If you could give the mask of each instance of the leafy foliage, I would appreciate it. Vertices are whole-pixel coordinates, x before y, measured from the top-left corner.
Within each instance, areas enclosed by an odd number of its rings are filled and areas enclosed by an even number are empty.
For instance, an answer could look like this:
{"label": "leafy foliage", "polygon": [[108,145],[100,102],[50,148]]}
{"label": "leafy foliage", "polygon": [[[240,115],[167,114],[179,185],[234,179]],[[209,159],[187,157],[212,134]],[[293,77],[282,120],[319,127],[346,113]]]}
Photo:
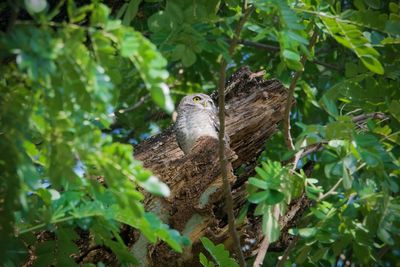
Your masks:
{"label": "leafy foliage", "polygon": [[[239,219],[254,215],[262,217],[264,233],[274,240],[279,239],[280,227],[273,215],[273,207],[278,205],[283,216],[289,204],[304,193],[313,203],[290,233],[299,237],[285,264],[299,266],[318,265],[341,266],[347,261],[355,264],[394,266],[399,260],[399,240],[400,72],[400,7],[397,1],[365,0],[277,1],[247,1],[255,8],[244,26],[239,46],[231,58],[226,50],[242,11],[241,1],[128,0],[102,3],[98,2],[28,0],[0,3],[0,149],[0,206],[0,257],[3,265],[20,265],[29,259],[28,247],[35,247],[36,266],[75,264],[70,255],[77,253],[75,228],[89,232],[95,244],[110,248],[123,266],[135,262],[119,232],[121,223],[138,229],[151,242],[164,241],[178,253],[189,241],[143,208],[144,191],[163,196],[169,195],[169,189],[132,157],[132,145],[163,130],[171,123],[169,115],[173,110],[173,102],[189,92],[209,92],[215,87],[221,55],[228,59],[228,73],[242,65],[250,65],[253,70],[266,69],[267,77],[274,77],[289,85],[294,71],[303,71],[295,88],[296,105],[292,108],[291,121],[296,151],[288,152],[280,131],[268,142],[253,176],[248,179],[248,200]],[[200,262],[205,266],[235,264],[221,244],[216,246],[203,237],[202,242],[212,257],[211,262],[201,253]],[[290,159],[296,152],[316,147],[294,166],[282,166],[280,162]],[[315,32],[317,37],[315,47],[309,50],[310,37]],[[299,170],[305,167],[313,166],[309,177]],[[265,266],[274,264],[275,257],[266,257]],[[308,61],[303,65],[299,59],[304,55]],[[45,237],[38,239],[37,233],[46,233]]]}
{"label": "leafy foliage", "polygon": [[353,50],[367,68],[372,71],[378,74],[383,74],[384,72],[383,68],[377,58],[379,54],[371,45],[368,40],[356,26],[349,24],[344,23],[333,18],[322,18],[322,20],[325,25],[328,32],[341,44]]}
{"label": "leafy foliage", "polygon": [[280,211],[284,214],[286,206],[294,198],[298,198],[302,191],[304,177],[297,177],[291,174],[289,169],[281,166],[280,162],[274,162],[269,161],[260,163],[262,167],[256,167],[256,172],[258,177],[250,177],[248,180],[249,186],[248,190],[249,192],[248,201],[257,205],[253,214],[257,216],[262,215],[262,227],[263,231],[269,238],[270,242],[273,242],[279,239],[280,231],[280,227],[276,218],[274,215],[274,206],[277,205],[281,206]]}
{"label": "leafy foliage", "polygon": [[[125,223],[141,230],[151,242],[155,242],[159,238],[167,242],[174,250],[181,251],[182,239],[178,233],[145,212],[142,201],[144,196],[136,187],[141,186],[150,192],[166,197],[170,190],[132,157],[132,149],[130,145],[114,142],[111,137],[101,132],[112,124],[112,118],[107,115],[115,109],[118,97],[117,86],[122,83],[122,78],[115,68],[124,64],[130,65],[131,70],[139,73],[156,103],[169,112],[174,109],[168,88],[164,82],[168,74],[165,69],[166,61],[150,42],[131,28],[122,26],[120,21],[109,18],[110,9],[102,4],[91,4],[77,8],[71,0],[67,5],[70,20],[76,22],[86,18],[90,21],[88,26],[64,23],[52,23],[46,19],[46,11],[32,17],[42,25],[36,26],[34,21],[16,24],[11,32],[1,34],[2,57],[15,56],[15,63],[2,66],[1,89],[1,123],[2,131],[1,148],[11,152],[2,156],[1,162],[2,174],[2,201],[8,203],[2,211],[2,246],[0,258],[5,259],[5,264],[18,264],[25,260],[28,251],[22,240],[33,246],[36,242],[32,236],[35,231],[46,229],[57,236],[38,244],[37,265],[59,264],[70,265],[72,261],[69,256],[78,249],[73,242],[78,236],[70,234],[76,226],[91,232],[97,244],[107,246],[114,252],[121,263],[136,262],[119,236],[118,223]],[[35,13],[42,12],[32,8],[27,10]],[[15,241],[14,231],[19,238]]]}

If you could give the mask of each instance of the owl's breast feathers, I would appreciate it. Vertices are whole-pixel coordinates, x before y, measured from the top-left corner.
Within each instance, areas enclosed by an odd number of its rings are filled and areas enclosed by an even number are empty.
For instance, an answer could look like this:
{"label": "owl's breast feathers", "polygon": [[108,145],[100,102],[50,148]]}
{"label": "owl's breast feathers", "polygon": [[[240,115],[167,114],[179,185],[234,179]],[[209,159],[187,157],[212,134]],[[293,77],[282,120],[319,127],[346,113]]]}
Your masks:
{"label": "owl's breast feathers", "polygon": [[176,137],[179,147],[183,150],[185,154],[189,153],[198,138],[204,136],[209,136],[217,139],[219,127],[217,118],[215,112],[208,110],[186,110],[178,113],[178,115],[175,126]]}

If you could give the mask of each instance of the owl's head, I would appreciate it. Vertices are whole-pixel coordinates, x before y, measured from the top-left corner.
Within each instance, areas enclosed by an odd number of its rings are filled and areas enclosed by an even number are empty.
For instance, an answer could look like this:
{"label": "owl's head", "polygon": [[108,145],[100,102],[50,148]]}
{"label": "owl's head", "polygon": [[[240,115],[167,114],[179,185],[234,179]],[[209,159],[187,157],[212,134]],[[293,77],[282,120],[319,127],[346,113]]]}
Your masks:
{"label": "owl's head", "polygon": [[215,106],[213,101],[208,95],[200,93],[195,93],[197,94],[193,94],[183,97],[178,107],[178,112],[190,108],[190,110],[196,109],[207,110],[215,110]]}

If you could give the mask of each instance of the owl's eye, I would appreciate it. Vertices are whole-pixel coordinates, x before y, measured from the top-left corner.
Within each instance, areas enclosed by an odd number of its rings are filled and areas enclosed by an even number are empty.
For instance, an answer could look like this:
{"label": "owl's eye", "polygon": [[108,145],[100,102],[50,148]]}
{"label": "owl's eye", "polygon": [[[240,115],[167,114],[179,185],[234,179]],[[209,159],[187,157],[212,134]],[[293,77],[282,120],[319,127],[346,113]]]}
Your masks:
{"label": "owl's eye", "polygon": [[196,96],[192,99],[194,102],[198,102],[202,99],[200,97]]}

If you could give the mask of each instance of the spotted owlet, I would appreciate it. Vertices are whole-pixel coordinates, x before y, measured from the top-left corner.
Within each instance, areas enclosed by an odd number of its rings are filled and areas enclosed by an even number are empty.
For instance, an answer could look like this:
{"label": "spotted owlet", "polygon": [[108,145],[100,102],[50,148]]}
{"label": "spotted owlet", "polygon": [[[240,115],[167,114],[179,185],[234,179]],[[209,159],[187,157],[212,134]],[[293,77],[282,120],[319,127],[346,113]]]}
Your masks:
{"label": "spotted owlet", "polygon": [[180,148],[182,149],[185,154],[188,154],[195,144],[197,139],[202,136],[209,136],[218,139],[219,123],[217,115],[217,110],[212,99],[206,94],[197,93],[186,96],[182,99],[178,107],[177,112],[178,113],[175,126],[176,139]]}

